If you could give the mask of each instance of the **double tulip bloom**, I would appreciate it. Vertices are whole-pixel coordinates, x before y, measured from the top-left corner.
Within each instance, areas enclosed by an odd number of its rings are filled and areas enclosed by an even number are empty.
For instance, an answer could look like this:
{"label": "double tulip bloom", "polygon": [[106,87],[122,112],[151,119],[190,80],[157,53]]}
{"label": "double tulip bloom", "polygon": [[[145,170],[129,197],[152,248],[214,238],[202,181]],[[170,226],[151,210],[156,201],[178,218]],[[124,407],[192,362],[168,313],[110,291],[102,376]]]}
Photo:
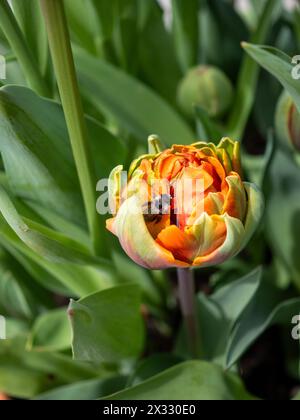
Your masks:
{"label": "double tulip bloom", "polygon": [[224,137],[218,146],[201,142],[189,146],[175,145],[164,151],[142,156],[133,162],[126,177],[125,186],[122,180],[123,166],[113,169],[110,179],[110,200],[114,208],[114,218],[107,220],[107,228],[118,237],[123,248],[130,258],[140,265],[149,269],[163,269],[171,267],[206,267],[222,263],[239,253],[246,245],[259,224],[264,207],[262,195],[256,186],[242,180],[239,143]]}

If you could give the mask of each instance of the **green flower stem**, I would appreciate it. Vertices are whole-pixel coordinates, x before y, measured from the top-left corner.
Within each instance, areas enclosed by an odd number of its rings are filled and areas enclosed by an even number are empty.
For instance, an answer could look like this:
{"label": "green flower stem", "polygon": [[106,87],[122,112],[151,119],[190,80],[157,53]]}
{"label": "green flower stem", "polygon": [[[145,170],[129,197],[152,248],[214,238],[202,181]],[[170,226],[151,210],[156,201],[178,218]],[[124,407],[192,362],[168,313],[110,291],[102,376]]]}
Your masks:
{"label": "green flower stem", "polygon": [[0,0],[0,25],[21,67],[29,86],[35,91],[42,96],[50,96],[50,90],[38,69],[38,66],[29,48],[28,47],[20,28],[14,15],[7,1],[5,0]]}
{"label": "green flower stem", "polygon": [[60,94],[65,116],[82,192],[84,201],[89,228],[92,239],[95,252],[101,255],[105,255],[106,251],[104,242],[100,237],[100,218],[96,211],[96,181],[94,164],[88,142],[88,133],[83,111],[73,57],[65,12],[62,0],[41,0],[42,11],[45,19],[49,42],[55,73]]}
{"label": "green flower stem", "polygon": [[[240,139],[243,137],[245,128],[255,99],[255,95],[260,69],[258,64],[249,56],[245,55],[244,59],[242,63],[239,75],[235,101],[232,108],[232,112],[229,118],[227,134],[230,137],[234,139]],[[250,42],[254,44],[260,44],[265,42],[266,38],[274,19],[279,12],[282,5],[281,0],[267,0],[263,10],[261,16],[257,29],[252,37]]]}
{"label": "green flower stem", "polygon": [[189,345],[189,349],[191,354],[193,358],[199,358],[199,338],[197,320],[197,316],[195,294],[195,285],[193,271],[190,269],[178,269],[179,300],[183,317],[185,322]]}

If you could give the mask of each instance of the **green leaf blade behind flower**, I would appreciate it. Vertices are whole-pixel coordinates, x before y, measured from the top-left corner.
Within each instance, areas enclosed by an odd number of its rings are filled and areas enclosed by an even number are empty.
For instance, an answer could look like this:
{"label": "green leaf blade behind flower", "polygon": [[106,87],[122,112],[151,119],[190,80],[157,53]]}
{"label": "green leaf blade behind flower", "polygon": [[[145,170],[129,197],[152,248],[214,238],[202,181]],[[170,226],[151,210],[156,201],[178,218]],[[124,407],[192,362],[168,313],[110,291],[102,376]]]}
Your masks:
{"label": "green leaf blade behind flower", "polygon": [[69,315],[71,320],[73,331],[73,352],[76,359],[84,361],[92,361],[96,363],[107,361],[108,362],[120,362],[120,360],[134,358],[138,356],[142,350],[144,338],[144,331],[140,313],[141,295],[140,290],[137,286],[128,284],[129,285],[116,287],[91,295],[77,302],[71,301],[69,308]]}
{"label": "green leaf blade behind flower", "polygon": [[137,138],[140,142],[144,143],[150,134],[157,134],[165,144],[170,145],[175,143],[182,144],[188,144],[193,142],[193,133],[189,127],[176,112],[162,99],[154,92],[135,79],[111,65],[101,60],[98,60],[76,47],[75,54],[80,83],[81,92],[100,112],[104,112],[109,118],[113,117],[123,129],[127,131]]}
{"label": "green leaf blade behind flower", "polygon": [[192,67],[196,65],[198,60],[199,27],[199,18],[198,14],[199,8],[199,0],[191,0],[187,2],[184,0],[172,0],[173,22],[173,35],[179,62],[183,73],[187,72]]}

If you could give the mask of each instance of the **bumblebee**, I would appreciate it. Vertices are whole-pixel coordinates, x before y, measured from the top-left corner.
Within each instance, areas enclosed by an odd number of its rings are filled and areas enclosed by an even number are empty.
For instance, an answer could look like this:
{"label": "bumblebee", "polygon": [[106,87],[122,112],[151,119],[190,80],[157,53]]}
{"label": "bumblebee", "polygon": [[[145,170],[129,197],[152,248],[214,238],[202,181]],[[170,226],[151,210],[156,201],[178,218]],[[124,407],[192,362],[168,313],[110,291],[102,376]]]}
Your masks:
{"label": "bumblebee", "polygon": [[171,213],[171,204],[172,198],[170,195],[166,194],[161,194],[163,195],[156,196],[153,201],[146,202],[143,206],[143,212],[145,221],[151,223],[160,223],[163,217],[164,216]]}

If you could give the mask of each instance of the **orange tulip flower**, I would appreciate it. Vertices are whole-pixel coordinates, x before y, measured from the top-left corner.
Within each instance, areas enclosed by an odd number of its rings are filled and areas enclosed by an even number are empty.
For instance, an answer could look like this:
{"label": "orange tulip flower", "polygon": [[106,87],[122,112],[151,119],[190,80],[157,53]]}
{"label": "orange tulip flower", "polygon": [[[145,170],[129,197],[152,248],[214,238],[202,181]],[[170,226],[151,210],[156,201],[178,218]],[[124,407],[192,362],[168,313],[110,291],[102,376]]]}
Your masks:
{"label": "orange tulip flower", "polygon": [[255,185],[243,181],[241,168],[239,143],[224,137],[218,146],[201,142],[189,146],[175,145],[165,151],[143,156],[133,162],[129,170],[125,186],[121,183],[122,166],[115,168],[110,176],[110,199],[114,206],[114,218],[107,220],[107,228],[118,237],[123,248],[130,258],[140,265],[150,269],[162,269],[172,267],[206,267],[222,263],[239,253],[246,245],[256,229],[262,216],[264,205],[262,194]]}

